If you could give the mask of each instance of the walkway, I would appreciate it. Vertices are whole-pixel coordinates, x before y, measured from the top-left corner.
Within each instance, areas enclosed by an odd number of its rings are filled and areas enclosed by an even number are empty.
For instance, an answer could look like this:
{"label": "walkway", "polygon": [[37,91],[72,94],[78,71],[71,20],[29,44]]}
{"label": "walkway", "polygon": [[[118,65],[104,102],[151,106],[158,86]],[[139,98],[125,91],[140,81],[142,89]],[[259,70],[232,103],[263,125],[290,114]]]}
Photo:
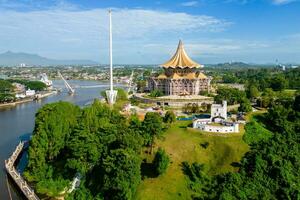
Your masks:
{"label": "walkway", "polygon": [[38,196],[35,194],[34,190],[30,187],[22,176],[16,169],[14,164],[17,159],[22,152],[24,147],[24,143],[22,140],[17,146],[15,150],[8,160],[5,160],[5,168],[7,172],[12,178],[19,187],[20,189],[27,198],[29,200],[39,200]]}

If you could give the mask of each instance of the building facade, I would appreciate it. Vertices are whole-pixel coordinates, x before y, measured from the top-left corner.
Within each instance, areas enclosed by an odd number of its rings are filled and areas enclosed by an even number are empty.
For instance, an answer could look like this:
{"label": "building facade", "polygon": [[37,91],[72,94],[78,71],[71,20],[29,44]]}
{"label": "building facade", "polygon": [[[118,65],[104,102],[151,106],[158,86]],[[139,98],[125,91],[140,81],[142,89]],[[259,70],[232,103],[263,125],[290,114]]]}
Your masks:
{"label": "building facade", "polygon": [[202,119],[195,119],[193,122],[193,128],[202,130],[203,131],[207,132],[224,133],[238,133],[239,131],[239,124],[234,122],[227,121],[227,102],[223,100],[222,104],[212,104],[211,111],[211,117],[207,119],[208,118]]}
{"label": "building facade", "polygon": [[219,126],[214,125],[209,123],[202,123],[204,122],[198,119],[193,122],[193,128],[202,130],[203,131],[207,132],[222,133],[238,133],[239,131],[239,124],[237,123],[225,123]]}
{"label": "building facade", "polygon": [[166,95],[198,95],[202,91],[209,91],[210,87],[211,78],[202,73],[199,69],[203,67],[203,66],[190,59],[184,50],[183,43],[179,41],[178,47],[176,52],[172,58],[167,62],[161,65],[164,69],[164,73],[150,78],[148,81],[148,86],[150,91],[157,89],[161,91]]}
{"label": "building facade", "polygon": [[212,120],[215,118],[221,118],[225,120],[227,119],[227,101],[223,100],[225,101],[222,101],[222,104],[212,104],[211,107],[211,116]]}

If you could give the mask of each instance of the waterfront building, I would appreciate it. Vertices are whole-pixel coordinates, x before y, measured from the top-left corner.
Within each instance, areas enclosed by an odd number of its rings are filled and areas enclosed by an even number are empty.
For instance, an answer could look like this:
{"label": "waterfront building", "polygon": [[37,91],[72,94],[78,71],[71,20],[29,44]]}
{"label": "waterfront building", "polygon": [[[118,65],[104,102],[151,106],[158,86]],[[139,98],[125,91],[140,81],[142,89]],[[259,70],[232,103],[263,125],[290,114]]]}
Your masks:
{"label": "waterfront building", "polygon": [[191,95],[198,95],[202,91],[209,91],[210,87],[211,77],[208,77],[202,72],[198,69],[200,69],[204,66],[194,61],[189,57],[185,51],[182,41],[180,39],[176,52],[172,58],[161,66],[165,71],[161,74],[156,76],[151,77],[148,81],[148,87],[151,92],[156,89],[162,91],[166,95],[178,95],[182,96]]}
{"label": "waterfront building", "polygon": [[35,90],[31,90],[29,89],[25,91],[26,98],[27,97],[34,96],[36,94]]}

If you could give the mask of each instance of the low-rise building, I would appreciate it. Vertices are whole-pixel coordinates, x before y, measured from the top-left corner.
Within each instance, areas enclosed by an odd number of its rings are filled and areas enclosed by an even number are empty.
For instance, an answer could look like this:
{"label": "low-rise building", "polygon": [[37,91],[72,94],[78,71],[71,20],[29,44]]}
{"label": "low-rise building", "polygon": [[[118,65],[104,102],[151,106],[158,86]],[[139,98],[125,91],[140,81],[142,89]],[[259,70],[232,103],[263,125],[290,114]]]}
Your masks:
{"label": "low-rise building", "polygon": [[36,95],[35,90],[31,90],[29,89],[25,91],[25,93],[26,97],[30,97],[35,95],[35,93]]}
{"label": "low-rise building", "polygon": [[227,120],[227,102],[223,100],[222,104],[212,104],[211,111],[211,117],[209,118],[205,118],[195,119],[193,122],[193,128],[202,130],[203,131],[207,132],[224,133],[238,133],[239,131],[239,124],[234,122],[231,122]]}
{"label": "low-rise building", "polygon": [[202,124],[198,123],[198,120],[195,120],[193,124],[194,128],[197,128],[203,131],[208,132],[225,133],[238,133],[239,131],[239,125],[238,123],[234,123],[228,124],[229,123],[224,124],[216,125],[208,123],[209,124]]}

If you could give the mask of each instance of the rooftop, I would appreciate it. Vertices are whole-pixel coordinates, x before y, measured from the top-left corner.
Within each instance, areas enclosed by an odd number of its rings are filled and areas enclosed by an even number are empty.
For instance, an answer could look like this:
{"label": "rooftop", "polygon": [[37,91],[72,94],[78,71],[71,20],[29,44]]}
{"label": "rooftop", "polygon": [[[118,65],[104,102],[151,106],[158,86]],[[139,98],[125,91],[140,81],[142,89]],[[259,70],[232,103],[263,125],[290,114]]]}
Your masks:
{"label": "rooftop", "polygon": [[199,68],[204,66],[194,61],[190,58],[189,57],[186,53],[184,49],[182,41],[180,40],[178,45],[177,50],[173,57],[170,60],[163,64],[161,66],[165,68],[178,68],[176,67],[183,68]]}

